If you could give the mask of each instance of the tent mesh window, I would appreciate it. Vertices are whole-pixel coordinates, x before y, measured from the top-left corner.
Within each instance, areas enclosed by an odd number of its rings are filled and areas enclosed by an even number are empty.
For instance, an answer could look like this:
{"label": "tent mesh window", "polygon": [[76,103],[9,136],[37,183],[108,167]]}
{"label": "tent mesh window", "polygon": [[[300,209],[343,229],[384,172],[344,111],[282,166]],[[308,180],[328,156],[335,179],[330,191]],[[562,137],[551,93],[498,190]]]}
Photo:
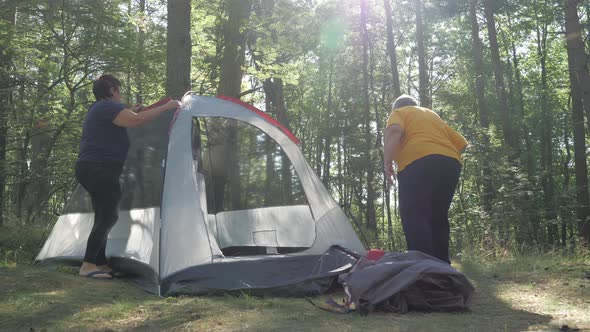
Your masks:
{"label": "tent mesh window", "polygon": [[[131,144],[128,153],[120,179],[122,191],[122,196],[119,206],[119,210],[126,210],[156,207],[160,207],[164,170],[163,166],[166,155],[168,142],[167,138],[168,124],[163,118],[162,121],[154,121],[140,127],[127,129]],[[93,213],[91,200],[85,189],[76,183],[76,188],[62,214],[79,213]]]}
{"label": "tent mesh window", "polygon": [[[196,162],[196,170],[205,178],[207,214],[218,216],[226,211],[251,211],[274,207],[303,206],[309,211],[309,206],[300,181],[289,159],[278,143],[257,127],[238,120],[218,117],[200,117],[193,120],[192,142],[193,158]],[[270,251],[268,246],[237,246],[221,248],[225,256],[235,256],[285,253],[303,251],[307,247],[273,247]],[[264,242],[276,236],[273,232],[281,232],[268,229],[260,229],[252,234],[254,241]],[[310,226],[316,228],[309,212]],[[244,220],[243,222],[258,222],[255,220]]]}

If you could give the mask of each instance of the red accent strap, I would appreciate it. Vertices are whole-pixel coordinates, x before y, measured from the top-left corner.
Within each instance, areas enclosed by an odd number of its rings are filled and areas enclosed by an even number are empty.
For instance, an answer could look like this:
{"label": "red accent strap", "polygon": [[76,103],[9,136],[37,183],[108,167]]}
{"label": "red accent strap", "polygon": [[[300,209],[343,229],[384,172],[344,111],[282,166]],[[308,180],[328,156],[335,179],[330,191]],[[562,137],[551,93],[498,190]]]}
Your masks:
{"label": "red accent strap", "polygon": [[170,136],[171,132],[178,115],[182,109],[182,107],[178,107],[175,111],[172,119],[170,123],[169,129],[168,132],[168,136]]}
{"label": "red accent strap", "polygon": [[140,112],[143,112],[152,109],[156,107],[161,106],[172,100],[172,99],[168,97],[163,99],[162,99],[157,102],[143,108],[142,108]]}
{"label": "red accent strap", "polygon": [[217,98],[229,101],[238,104],[259,115],[267,121],[282,130],[295,144],[299,145],[301,143],[294,134],[287,128],[279,122],[270,116],[266,113],[255,107],[238,99],[226,96],[220,95]]}

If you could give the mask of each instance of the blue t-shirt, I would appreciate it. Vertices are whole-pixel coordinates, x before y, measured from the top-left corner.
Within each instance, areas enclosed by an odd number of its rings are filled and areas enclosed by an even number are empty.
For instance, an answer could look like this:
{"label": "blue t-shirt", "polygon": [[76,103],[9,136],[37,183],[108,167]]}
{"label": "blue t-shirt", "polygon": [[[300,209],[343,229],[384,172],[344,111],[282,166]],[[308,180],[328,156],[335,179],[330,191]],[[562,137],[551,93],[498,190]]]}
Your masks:
{"label": "blue t-shirt", "polygon": [[129,139],[126,128],[115,125],[113,121],[121,111],[127,108],[125,105],[110,101],[101,100],[92,105],[86,115],[83,125],[83,130],[78,161],[81,162],[118,162],[122,163],[126,160],[129,147]]}

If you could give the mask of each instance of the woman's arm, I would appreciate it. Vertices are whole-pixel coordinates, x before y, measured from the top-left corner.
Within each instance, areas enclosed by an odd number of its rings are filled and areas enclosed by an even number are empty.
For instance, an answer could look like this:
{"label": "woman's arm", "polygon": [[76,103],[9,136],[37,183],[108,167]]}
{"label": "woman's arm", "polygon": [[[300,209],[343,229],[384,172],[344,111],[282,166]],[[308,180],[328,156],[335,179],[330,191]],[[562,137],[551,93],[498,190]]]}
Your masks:
{"label": "woman's arm", "polygon": [[393,161],[395,156],[398,152],[401,145],[401,140],[403,136],[403,128],[397,124],[393,124],[385,129],[384,134],[384,169],[388,184],[390,187],[393,183],[393,179],[395,175],[393,167]]}
{"label": "woman's arm", "polygon": [[180,106],[180,102],[176,100],[172,100],[165,104],[143,112],[137,113],[139,107],[135,106],[131,109],[125,109],[118,114],[113,121],[113,125],[114,124],[121,127],[130,128],[139,126],[149,121],[154,119],[164,112],[168,110],[176,109]]}

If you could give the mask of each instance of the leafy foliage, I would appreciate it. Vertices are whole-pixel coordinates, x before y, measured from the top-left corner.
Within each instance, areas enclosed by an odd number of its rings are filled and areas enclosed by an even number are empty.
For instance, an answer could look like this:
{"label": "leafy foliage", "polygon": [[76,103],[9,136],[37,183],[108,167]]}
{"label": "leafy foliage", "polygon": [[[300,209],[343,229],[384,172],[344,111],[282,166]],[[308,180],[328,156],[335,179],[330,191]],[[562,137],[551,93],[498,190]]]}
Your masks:
{"label": "leafy foliage", "polygon": [[[571,246],[577,243],[572,127],[569,81],[561,4],[536,0],[496,2],[495,11],[502,70],[507,88],[509,111],[518,150],[513,158],[504,144],[500,104],[496,99],[486,24],[480,2],[476,10],[483,46],[484,96],[490,119],[489,130],[481,126],[477,107],[468,4],[463,1],[424,1],[425,47],[433,109],[471,142],[464,159],[462,178],[451,210],[452,246],[455,253],[475,248],[501,248],[516,251],[531,247]],[[351,218],[357,219],[373,246],[404,249],[404,240],[395,200],[395,188],[392,192],[393,222],[389,225],[381,165],[380,135],[394,99],[383,1],[367,0],[368,65],[363,68],[359,1],[252,0],[252,13],[244,26],[246,51],[242,83],[243,99],[264,109],[272,106],[266,84],[280,85],[286,113],[284,119],[301,141],[307,159]],[[18,223],[50,222],[67,201],[73,187],[72,166],[75,162],[82,118],[93,99],[90,92],[91,79],[104,72],[111,72],[123,79],[125,99],[129,104],[141,99],[146,104],[163,97],[166,68],[166,5],[163,1],[149,0],[143,13],[137,0],[103,2],[41,1],[19,2],[13,37],[11,77],[15,83],[10,93],[7,137],[5,215]],[[192,4],[192,90],[209,96],[219,89],[223,50],[231,41],[223,39],[227,2],[194,0]],[[394,36],[402,92],[418,96],[419,85],[414,1],[392,0]],[[366,146],[363,70],[369,74],[368,86],[371,147]],[[365,221],[370,217],[367,182],[376,188],[374,230]],[[485,175],[492,183],[492,208],[487,212],[482,206]],[[590,45],[587,5],[581,12],[584,40]],[[366,159],[373,161],[373,170],[366,169]],[[485,166],[493,170],[486,176]]]}

